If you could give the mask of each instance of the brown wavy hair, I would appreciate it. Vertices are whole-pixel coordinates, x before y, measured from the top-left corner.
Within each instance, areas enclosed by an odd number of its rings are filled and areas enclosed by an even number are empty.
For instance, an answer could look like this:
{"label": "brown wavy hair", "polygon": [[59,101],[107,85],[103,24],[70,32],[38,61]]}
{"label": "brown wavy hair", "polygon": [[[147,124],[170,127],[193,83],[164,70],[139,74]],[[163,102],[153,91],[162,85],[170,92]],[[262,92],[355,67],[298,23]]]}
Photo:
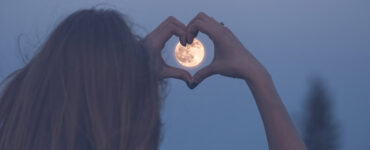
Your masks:
{"label": "brown wavy hair", "polygon": [[0,97],[0,150],[154,150],[158,148],[161,124],[160,117],[161,98],[160,93],[160,84],[155,71],[150,69],[146,51],[140,43],[140,39],[135,35],[120,13],[107,9],[86,9],[75,12],[62,21],[52,32],[40,48],[37,54],[23,67],[9,76],[2,90]]}

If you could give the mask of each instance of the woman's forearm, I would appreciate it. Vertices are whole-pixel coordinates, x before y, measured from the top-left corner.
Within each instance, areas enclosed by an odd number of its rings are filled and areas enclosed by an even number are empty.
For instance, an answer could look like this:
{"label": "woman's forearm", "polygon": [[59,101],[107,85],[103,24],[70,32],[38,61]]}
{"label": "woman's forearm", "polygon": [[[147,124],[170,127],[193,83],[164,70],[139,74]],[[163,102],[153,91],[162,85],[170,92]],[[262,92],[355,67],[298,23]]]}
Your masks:
{"label": "woman's forearm", "polygon": [[263,120],[270,149],[273,150],[305,150],[305,146],[297,132],[274,86],[270,76],[263,66],[259,62],[243,45],[237,37],[232,32],[229,28],[221,24],[213,18],[203,13],[199,13],[195,18],[191,20],[187,27],[187,33],[186,37],[189,45],[199,31],[208,35],[214,44],[214,57],[211,64],[203,68],[194,74],[192,82],[189,87],[192,89],[206,78],[214,74],[220,74],[226,76],[245,79],[251,89],[256,101],[258,108]]}
{"label": "woman's forearm", "polygon": [[268,73],[264,73],[264,74],[257,76],[253,79],[246,79],[246,81],[251,90],[254,97],[263,121],[267,138],[269,147],[270,150],[306,150],[305,146],[298,133],[284,106],[274,86],[272,79]]}

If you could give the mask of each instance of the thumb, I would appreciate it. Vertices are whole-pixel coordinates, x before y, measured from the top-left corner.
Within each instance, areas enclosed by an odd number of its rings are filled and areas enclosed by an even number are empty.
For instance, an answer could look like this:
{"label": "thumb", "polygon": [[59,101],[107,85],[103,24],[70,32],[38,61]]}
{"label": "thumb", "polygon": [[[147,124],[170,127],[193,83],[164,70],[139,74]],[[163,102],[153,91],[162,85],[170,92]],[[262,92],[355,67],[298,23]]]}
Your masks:
{"label": "thumb", "polygon": [[191,89],[193,89],[201,82],[206,78],[215,74],[214,70],[212,66],[213,65],[209,65],[207,66],[195,73],[194,78],[193,76],[193,80],[189,87]]}
{"label": "thumb", "polygon": [[177,68],[169,66],[165,66],[163,69],[161,77],[162,79],[169,78],[173,78],[182,80],[188,84],[191,82],[192,78],[190,74],[186,71],[182,69]]}

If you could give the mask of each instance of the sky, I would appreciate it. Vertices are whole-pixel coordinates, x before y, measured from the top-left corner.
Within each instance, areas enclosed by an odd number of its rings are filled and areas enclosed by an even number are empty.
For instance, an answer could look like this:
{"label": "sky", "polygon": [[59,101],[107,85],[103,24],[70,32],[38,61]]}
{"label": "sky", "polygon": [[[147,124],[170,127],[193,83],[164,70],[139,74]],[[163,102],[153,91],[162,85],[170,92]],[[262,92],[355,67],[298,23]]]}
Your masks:
{"label": "sky", "polygon": [[[143,37],[169,16],[173,16],[186,24],[200,11],[204,12],[225,24],[270,72],[282,100],[295,123],[299,126],[303,113],[303,103],[308,95],[311,78],[317,76],[322,78],[332,100],[335,118],[339,122],[341,131],[340,144],[341,150],[364,149],[370,149],[370,108],[370,26],[370,0],[312,0],[308,1],[286,0],[200,0],[177,1],[173,0],[109,0],[105,1],[97,0],[66,0],[62,1],[52,0],[2,0],[0,4],[0,80],[24,64],[21,55],[32,56],[37,47],[60,21],[74,11],[83,8],[89,8],[93,6],[116,9],[125,14],[127,19],[133,23],[133,29]],[[244,81],[216,75],[205,80],[195,90],[189,90],[182,81],[170,79],[162,117],[164,122],[163,133],[163,140],[159,150],[202,150],[206,149],[219,150],[231,149],[236,150],[246,149],[259,150],[268,149],[262,121],[251,93]],[[206,59],[201,66],[187,71],[193,73],[210,63],[213,57],[213,45],[206,35],[200,34],[198,38],[203,42],[206,49]],[[178,39],[172,38],[165,47],[163,56],[169,65],[180,67],[174,60],[173,49]]]}

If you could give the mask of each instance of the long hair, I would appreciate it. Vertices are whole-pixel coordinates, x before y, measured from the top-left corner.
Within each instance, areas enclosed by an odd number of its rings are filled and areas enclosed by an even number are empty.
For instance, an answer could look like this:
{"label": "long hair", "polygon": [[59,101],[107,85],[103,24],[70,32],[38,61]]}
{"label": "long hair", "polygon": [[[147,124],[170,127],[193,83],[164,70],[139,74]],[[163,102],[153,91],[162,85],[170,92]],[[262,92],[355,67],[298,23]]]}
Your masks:
{"label": "long hair", "polygon": [[149,65],[147,53],[140,43],[140,39],[132,32],[120,13],[113,10],[101,9],[88,9],[77,11],[66,18],[58,25],[41,46],[38,52],[27,64],[12,75],[2,90],[0,97],[0,150],[153,150],[157,149],[160,137],[160,107],[161,107],[159,82],[156,74]]}

